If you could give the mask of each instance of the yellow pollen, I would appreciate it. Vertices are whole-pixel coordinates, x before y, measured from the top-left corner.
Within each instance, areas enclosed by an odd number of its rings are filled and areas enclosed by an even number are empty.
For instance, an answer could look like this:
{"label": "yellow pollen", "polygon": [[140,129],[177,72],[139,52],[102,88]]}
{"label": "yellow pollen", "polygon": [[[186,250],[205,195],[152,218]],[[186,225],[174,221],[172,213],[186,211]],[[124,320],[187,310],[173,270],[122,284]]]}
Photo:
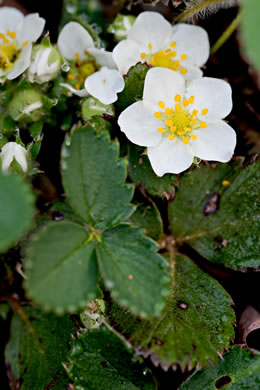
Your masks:
{"label": "yellow pollen", "polygon": [[192,112],[192,116],[196,116],[198,114],[198,110],[194,109]]}
{"label": "yellow pollen", "polygon": [[165,53],[169,53],[172,52],[171,49],[167,49],[166,48]]}
{"label": "yellow pollen", "polygon": [[28,41],[24,41],[22,44],[22,47],[25,47],[29,42],[29,40],[26,40]]}
{"label": "yellow pollen", "polygon": [[84,50],[84,53],[86,56],[90,54],[89,53],[87,50]]}
{"label": "yellow pollen", "polygon": [[188,56],[186,55],[188,54],[181,54],[180,58],[182,59],[180,60],[186,60]]}
{"label": "yellow pollen", "polygon": [[163,128],[159,128],[157,129],[159,133],[164,133],[165,131],[165,129]]}
{"label": "yellow pollen", "polygon": [[148,45],[149,50],[151,51],[152,49],[152,44],[150,42]]}
{"label": "yellow pollen", "polygon": [[207,127],[207,123],[203,121],[201,121],[200,124],[200,128],[206,128]]}
{"label": "yellow pollen", "polygon": [[187,99],[184,99],[183,102],[183,106],[186,107],[190,104],[189,103]]}
{"label": "yellow pollen", "polygon": [[175,52],[177,51],[171,51],[168,55],[168,57],[175,57],[177,53]]}
{"label": "yellow pollen", "polygon": [[177,135],[179,135],[180,136],[185,134],[185,130],[177,130]]}
{"label": "yellow pollen", "polygon": [[75,85],[75,89],[79,90],[80,88],[80,83],[76,83]]}
{"label": "yellow pollen", "polygon": [[160,119],[162,118],[162,113],[160,112],[155,112],[154,114],[155,118]]}
{"label": "yellow pollen", "polygon": [[173,109],[167,108],[165,110],[165,114],[168,116],[172,115],[173,111]]}
{"label": "yellow pollen", "polygon": [[196,124],[197,121],[194,117],[191,122],[193,126]]}
{"label": "yellow pollen", "polygon": [[186,132],[190,132],[192,129],[188,127],[184,127],[184,129]]}
{"label": "yellow pollen", "polygon": [[74,80],[75,78],[75,76],[71,74],[68,74],[67,77],[69,80]]}
{"label": "yellow pollen", "polygon": [[166,104],[162,101],[159,101],[158,104],[159,107],[163,109],[164,109],[165,105]]}
{"label": "yellow pollen", "polygon": [[176,46],[176,41],[175,43],[174,41],[170,43],[170,47],[173,48],[177,47]]}
{"label": "yellow pollen", "polygon": [[77,51],[75,54],[75,58],[77,61],[80,57],[79,53]]}
{"label": "yellow pollen", "polygon": [[2,49],[1,52],[2,56],[7,57],[7,53],[6,50]]}
{"label": "yellow pollen", "polygon": [[190,104],[193,104],[194,102],[194,96],[190,96],[189,101]]}
{"label": "yellow pollen", "polygon": [[175,110],[176,112],[180,112],[181,110],[181,105],[179,104],[175,104]]}
{"label": "yellow pollen", "polygon": [[178,67],[179,67],[180,63],[180,61],[178,60],[175,61],[175,66]]}
{"label": "yellow pollen", "polygon": [[174,126],[170,128],[170,131],[174,133],[175,131],[176,133],[176,126]]}
{"label": "yellow pollen", "polygon": [[174,140],[176,138],[172,135],[168,135],[168,137],[170,140]]}
{"label": "yellow pollen", "polygon": [[7,35],[13,39],[17,38],[16,37],[16,32],[11,32],[8,28],[7,33]]}
{"label": "yellow pollen", "polygon": [[191,134],[191,138],[194,140],[198,139],[197,138],[197,136],[193,134]]}
{"label": "yellow pollen", "polygon": [[0,33],[0,37],[4,42],[5,43],[9,43],[9,41],[6,37],[4,33]]}
{"label": "yellow pollen", "polygon": [[182,140],[183,144],[188,144],[189,142],[189,137],[184,137]]}
{"label": "yellow pollen", "polygon": [[206,115],[208,113],[208,109],[207,108],[204,108],[203,110],[202,108],[201,115]]}
{"label": "yellow pollen", "polygon": [[170,127],[173,126],[173,120],[169,119],[167,119],[166,121],[165,119],[165,124]]}
{"label": "yellow pollen", "polygon": [[143,52],[142,54],[141,52],[141,59],[145,59],[147,55],[147,54]]}
{"label": "yellow pollen", "polygon": [[164,56],[165,54],[165,52],[161,50],[159,53],[160,56]]}
{"label": "yellow pollen", "polygon": [[230,181],[224,180],[223,179],[222,184],[225,188],[226,187],[230,185]]}
{"label": "yellow pollen", "polygon": [[177,102],[181,102],[181,95],[177,94],[176,96],[175,94],[174,100]]}
{"label": "yellow pollen", "polygon": [[185,68],[181,68],[180,71],[181,74],[186,74],[187,73],[187,69]]}

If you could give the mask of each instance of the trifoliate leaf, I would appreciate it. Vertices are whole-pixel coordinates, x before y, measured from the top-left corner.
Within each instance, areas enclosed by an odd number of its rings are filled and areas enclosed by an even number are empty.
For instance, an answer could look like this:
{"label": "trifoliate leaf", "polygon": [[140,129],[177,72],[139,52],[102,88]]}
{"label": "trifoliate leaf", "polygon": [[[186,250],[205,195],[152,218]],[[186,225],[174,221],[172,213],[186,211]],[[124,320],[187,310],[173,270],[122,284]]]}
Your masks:
{"label": "trifoliate leaf", "polygon": [[125,85],[124,90],[118,95],[118,99],[115,104],[115,106],[118,111],[122,111],[130,105],[142,99],[143,94],[144,82],[146,75],[149,69],[150,69],[148,65],[140,63],[130,68],[129,72],[124,77]]}
{"label": "trifoliate leaf", "polygon": [[260,28],[259,21],[258,17],[260,12],[260,2],[257,0],[244,0],[243,4],[243,11],[241,29],[241,37],[244,44],[244,49],[255,66],[260,70],[260,49],[259,44]]}
{"label": "trifoliate leaf", "polygon": [[0,173],[0,248],[0,252],[4,251],[18,240],[22,235],[29,228],[32,221],[33,207],[33,196],[28,185],[22,181],[22,178],[18,176],[6,176]]}
{"label": "trifoliate leaf", "polygon": [[107,132],[96,134],[92,127],[88,125],[76,129],[71,136],[66,139],[62,153],[62,172],[65,191],[69,198],[72,207],[75,213],[86,223],[100,229],[104,229],[115,225],[130,216],[133,211],[133,206],[129,203],[132,197],[132,186],[124,184],[126,177],[126,161],[123,159],[119,159],[118,143],[110,140]]}
{"label": "trifoliate leaf", "polygon": [[95,297],[96,289],[97,272],[98,272],[93,242],[89,240],[89,235],[85,228],[75,223],[62,221],[64,222],[54,223],[46,227],[37,235],[29,248],[25,265],[27,278],[26,287],[28,291],[28,295],[38,303],[48,309],[52,309],[59,313],[66,311],[74,311],[78,308],[86,305],[87,300]]}
{"label": "trifoliate leaf", "polygon": [[162,177],[158,177],[154,172],[149,161],[148,157],[144,153],[144,148],[138,147],[131,144],[128,150],[129,166],[128,168],[130,177],[135,184],[138,185],[142,184],[149,194],[156,196],[162,197],[164,196],[168,197],[168,194],[174,193],[174,185],[176,176],[174,175],[167,174]]}
{"label": "trifoliate leaf", "polygon": [[82,333],[79,339],[72,341],[71,346],[71,351],[69,357],[69,363],[66,365],[67,373],[74,383],[77,389],[100,390],[155,390],[156,388],[152,375],[147,370],[141,359],[133,355],[133,351],[129,350],[119,338],[113,333],[109,332],[106,328],[103,327],[97,330],[92,330],[86,333]]}
{"label": "trifoliate leaf", "polygon": [[130,308],[131,312],[144,317],[150,315],[158,315],[161,311],[165,303],[163,298],[169,294],[169,290],[167,286],[169,279],[165,268],[166,264],[163,258],[156,253],[157,248],[154,242],[148,238],[143,234],[142,230],[125,225],[120,225],[103,233],[102,240],[97,246],[97,257],[101,274],[107,288],[111,291],[111,295],[122,305]]}
{"label": "trifoliate leaf", "polygon": [[63,390],[67,388],[69,379],[62,365],[68,351],[68,344],[74,331],[74,328],[71,321],[68,317],[57,317],[52,314],[44,314],[35,308],[27,307],[15,314],[12,320],[10,341],[7,345],[5,353],[6,364],[9,368],[10,372],[9,376],[12,389],[27,390],[31,389],[36,390],[50,389],[55,390]]}
{"label": "trifoliate leaf", "polygon": [[212,390],[216,389],[241,390],[256,390],[260,388],[260,354],[255,351],[253,352],[248,349],[243,349],[238,346],[233,346],[230,351],[224,354],[223,359],[219,359],[216,365],[209,364],[206,368],[195,372],[180,388],[180,390]]}
{"label": "trifoliate leaf", "polygon": [[159,240],[163,233],[163,224],[162,219],[158,210],[155,204],[150,203],[148,204],[138,204],[136,210],[128,220],[131,224],[137,227],[144,228],[148,236],[155,240]]}
{"label": "trifoliate leaf", "polygon": [[243,168],[236,165],[220,164],[215,168],[203,166],[188,173],[181,177],[175,199],[169,206],[169,218],[172,230],[179,243],[187,242],[203,256],[214,262],[222,264],[235,269],[249,268],[260,268],[260,261],[259,257],[260,249],[259,229],[260,201],[259,190],[260,164],[256,163],[250,166]]}
{"label": "trifoliate leaf", "polygon": [[129,314],[114,308],[111,315],[121,331],[128,335],[133,345],[142,350],[145,356],[150,355],[152,360],[156,365],[160,363],[165,369],[172,365],[180,364],[183,368],[196,366],[199,361],[201,365],[206,365],[209,359],[217,361],[217,351],[223,351],[223,348],[229,346],[230,340],[234,335],[233,325],[235,317],[231,307],[231,299],[224,289],[212,278],[202,271],[189,259],[183,256],[177,256],[174,268],[170,271],[171,277],[172,292],[160,317],[152,320],[137,321]]}

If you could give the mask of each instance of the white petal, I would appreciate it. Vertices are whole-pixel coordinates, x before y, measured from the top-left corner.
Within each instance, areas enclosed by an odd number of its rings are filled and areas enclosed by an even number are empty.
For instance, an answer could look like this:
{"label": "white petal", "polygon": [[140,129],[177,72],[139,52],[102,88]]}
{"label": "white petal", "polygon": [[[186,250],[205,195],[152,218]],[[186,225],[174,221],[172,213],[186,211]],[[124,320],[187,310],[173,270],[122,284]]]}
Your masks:
{"label": "white petal", "polygon": [[143,51],[141,47],[134,41],[127,39],[128,40],[123,40],[116,45],[113,51],[113,57],[121,73],[122,74],[126,74],[129,69],[132,66],[139,62],[139,61],[143,61],[140,56]]}
{"label": "white petal", "polygon": [[19,76],[21,74],[29,67],[30,63],[31,54],[32,50],[32,46],[29,42],[29,44],[23,48],[21,53],[20,56],[16,62],[15,61],[14,67],[10,73],[8,74],[7,79],[12,80]]}
{"label": "white petal", "polygon": [[111,69],[117,69],[117,66],[114,60],[113,59],[112,52],[110,52],[100,49],[95,48],[91,48],[87,50],[95,59],[98,65],[107,67]]}
{"label": "white petal", "polygon": [[23,13],[17,9],[16,8],[8,7],[1,7],[0,10],[0,32],[5,33],[8,29],[13,32],[15,31],[16,33],[18,25],[23,22],[24,17]]}
{"label": "white petal", "polygon": [[140,146],[155,146],[159,144],[163,135],[156,130],[160,127],[160,121],[153,116],[155,109],[154,105],[148,102],[143,101],[139,101],[131,105],[123,111],[120,115],[118,119],[118,123],[121,129],[126,135],[129,140],[134,143]]}
{"label": "white petal", "polygon": [[60,83],[61,86],[67,89],[73,93],[74,94],[80,97],[85,97],[89,95],[88,91],[85,89],[78,90],[74,88],[69,84],[64,83]]}
{"label": "white petal", "polygon": [[181,172],[186,170],[193,163],[194,155],[189,145],[185,145],[180,139],[176,138],[172,141],[166,137],[163,138],[160,144],[154,147],[148,147],[148,156],[154,171],[158,176],[162,176],[166,173],[170,173],[177,174]]}
{"label": "white petal", "polygon": [[206,31],[202,27],[179,23],[172,28],[172,32],[171,41],[176,41],[176,51],[178,55],[183,54],[187,54],[188,58],[184,61],[181,61],[181,64],[185,66],[185,63],[199,67],[206,63],[209,56],[210,50],[208,35]]}
{"label": "white petal", "polygon": [[3,146],[0,155],[2,162],[2,167],[1,167],[3,172],[7,172],[9,167],[12,162],[14,157],[15,157],[16,161],[19,163],[25,173],[27,170],[28,166],[26,157],[27,153],[26,149],[20,145],[15,142],[9,142]]}
{"label": "white petal", "polygon": [[19,35],[18,33],[17,39],[20,44],[27,41],[31,42],[35,42],[40,36],[44,28],[45,24],[45,20],[42,18],[36,13],[32,14],[29,14],[24,17],[23,23],[21,27],[21,31]]}
{"label": "white petal", "polygon": [[157,111],[159,110],[158,105],[158,101],[163,101],[167,107],[172,108],[174,104],[174,98],[176,94],[184,95],[185,81],[183,77],[175,71],[165,68],[156,67],[149,70],[146,76],[144,86],[143,99],[152,103],[157,107]]}
{"label": "white petal", "polygon": [[134,24],[128,33],[128,39],[136,41],[140,46],[144,47],[148,50],[148,44],[152,44],[152,52],[154,52],[162,49],[169,44],[172,31],[172,27],[170,23],[160,14],[156,12],[147,11],[140,14],[137,18]]}
{"label": "white petal", "polygon": [[212,161],[228,162],[231,158],[234,152],[236,144],[236,134],[232,127],[231,127],[222,120],[218,120],[208,124],[207,128],[197,130],[193,133],[197,135],[197,140],[191,142],[191,147],[193,151],[195,156],[207,160]]}
{"label": "white petal", "polygon": [[70,22],[64,26],[59,35],[57,44],[60,52],[65,59],[70,60],[75,60],[75,53],[79,53],[80,57],[85,57],[84,51],[94,47],[94,43],[92,38],[88,32],[78,23],[74,22]]}
{"label": "white petal", "polygon": [[88,77],[85,81],[85,87],[88,92],[102,103],[105,104],[109,104],[114,103],[117,99],[117,93],[121,92],[124,88],[124,81],[118,70],[113,69],[109,69],[103,66],[100,71],[96,72]]}
{"label": "white petal", "polygon": [[187,89],[187,96],[194,96],[194,104],[190,105],[190,110],[197,109],[200,113],[202,109],[207,108],[209,113],[203,116],[199,116],[201,120],[205,120],[206,121],[212,119],[222,119],[226,117],[230,112],[232,108],[232,91],[230,85],[225,81],[220,79],[203,77],[205,78],[196,79],[190,82]]}
{"label": "white petal", "polygon": [[201,78],[203,76],[203,72],[197,67],[187,67],[187,73],[183,75],[186,81],[191,81],[195,79]]}

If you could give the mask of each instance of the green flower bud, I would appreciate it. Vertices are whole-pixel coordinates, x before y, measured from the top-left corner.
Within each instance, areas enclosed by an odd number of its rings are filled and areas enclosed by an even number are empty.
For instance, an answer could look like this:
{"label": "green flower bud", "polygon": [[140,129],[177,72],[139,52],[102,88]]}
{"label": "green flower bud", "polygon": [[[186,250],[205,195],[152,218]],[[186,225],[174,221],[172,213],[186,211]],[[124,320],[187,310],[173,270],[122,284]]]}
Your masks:
{"label": "green flower bud", "polygon": [[52,46],[47,47],[44,45],[36,45],[33,49],[31,60],[31,64],[27,72],[29,81],[32,83],[36,83],[40,84],[45,83],[55,78],[60,70],[61,64],[61,58],[59,52]]}
{"label": "green flower bud", "polygon": [[126,15],[118,14],[113,23],[109,26],[108,31],[109,33],[113,33],[117,42],[118,41],[128,38],[127,37],[128,32],[134,23],[136,18],[135,16],[131,15]]}
{"label": "green flower bud", "polygon": [[97,99],[93,97],[89,97],[83,102],[82,107],[82,117],[84,121],[85,121],[89,120],[92,116],[105,114],[114,115],[114,110],[113,105],[106,105],[102,103]]}
{"label": "green flower bud", "polygon": [[36,89],[30,88],[25,88],[27,89],[18,90],[14,95],[8,106],[8,112],[11,118],[15,121],[22,121],[28,123],[37,122],[46,114],[43,105],[40,93],[35,90]]}

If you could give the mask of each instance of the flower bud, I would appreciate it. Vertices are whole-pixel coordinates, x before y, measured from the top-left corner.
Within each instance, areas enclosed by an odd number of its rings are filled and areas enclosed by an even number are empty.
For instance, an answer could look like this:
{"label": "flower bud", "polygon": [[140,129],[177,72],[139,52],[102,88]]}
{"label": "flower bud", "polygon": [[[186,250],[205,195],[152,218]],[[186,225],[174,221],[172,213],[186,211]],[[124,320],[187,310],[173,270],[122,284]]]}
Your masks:
{"label": "flower bud", "polygon": [[31,61],[31,64],[28,70],[28,78],[31,83],[36,83],[41,84],[49,81],[54,79],[57,75],[60,69],[61,65],[61,58],[59,53],[54,47],[50,46],[51,47],[46,47],[42,45],[36,45],[33,50]]}
{"label": "flower bud", "polygon": [[114,110],[113,105],[106,105],[102,103],[97,99],[93,97],[89,97],[83,102],[82,107],[82,117],[84,121],[85,121],[89,120],[92,116],[105,114],[114,115]]}
{"label": "flower bud", "polygon": [[28,169],[27,156],[27,150],[23,147],[15,142],[7,142],[2,148],[0,155],[1,170],[4,172],[19,173],[26,173]]}
{"label": "flower bud", "polygon": [[116,41],[119,41],[127,38],[127,36],[128,32],[134,23],[136,18],[135,16],[131,15],[126,15],[118,14],[114,21],[109,27],[108,32],[114,34]]}
{"label": "flower bud", "polygon": [[8,106],[8,112],[11,117],[14,121],[22,121],[28,123],[36,122],[40,120],[45,114],[45,112],[42,101],[41,96],[39,92],[32,88],[22,89],[17,91],[14,95]]}

